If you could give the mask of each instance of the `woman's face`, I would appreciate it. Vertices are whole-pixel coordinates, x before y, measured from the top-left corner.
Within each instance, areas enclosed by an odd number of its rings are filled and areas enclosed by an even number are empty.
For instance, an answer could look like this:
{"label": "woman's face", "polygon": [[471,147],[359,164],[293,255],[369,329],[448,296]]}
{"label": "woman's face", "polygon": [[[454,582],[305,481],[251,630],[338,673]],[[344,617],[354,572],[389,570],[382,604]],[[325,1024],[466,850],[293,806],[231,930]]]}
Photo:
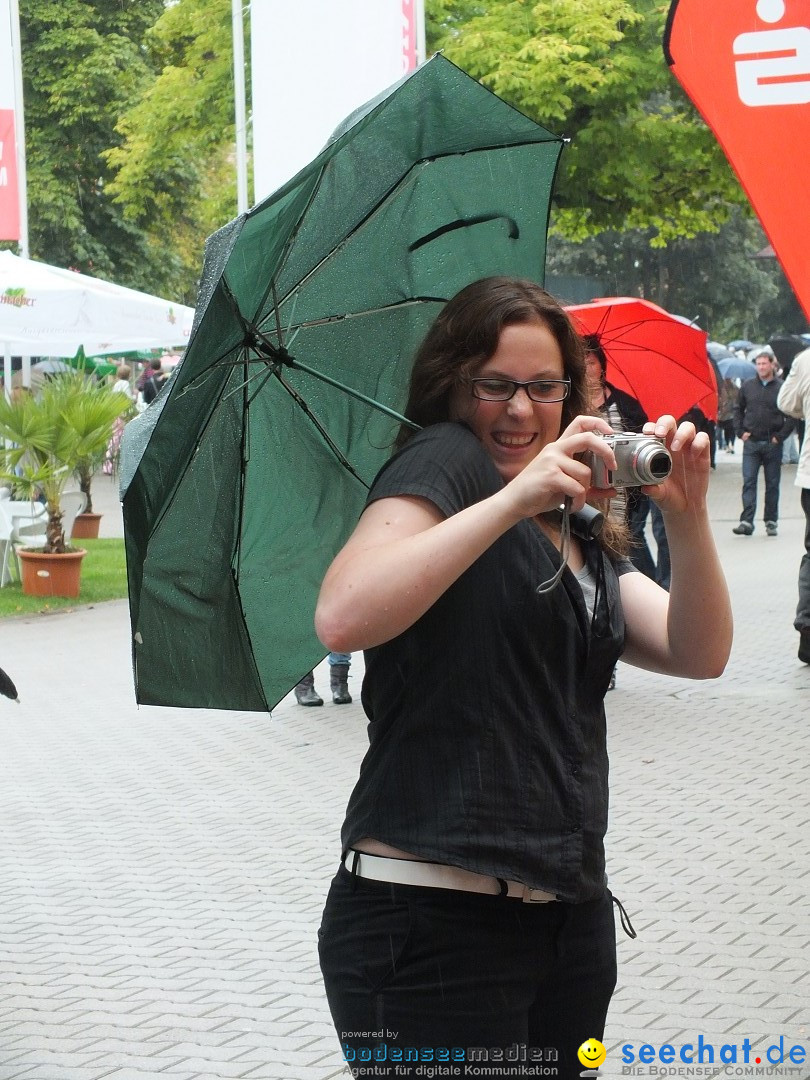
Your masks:
{"label": "woman's face", "polygon": [[602,384],[602,371],[599,359],[594,352],[588,351],[585,355],[585,370],[587,386],[592,390],[596,390],[600,388]]}
{"label": "woman's face", "polygon": [[[453,392],[450,403],[451,418],[465,421],[484,445],[505,482],[514,478],[547,445],[559,438],[564,401],[549,403],[534,402],[528,397],[525,388],[519,388],[510,400],[493,402],[474,398],[470,386],[459,386]],[[565,375],[562,353],[555,337],[545,323],[535,321],[505,326],[494,354],[472,373],[473,378],[500,378],[524,382],[549,379],[563,379]]]}

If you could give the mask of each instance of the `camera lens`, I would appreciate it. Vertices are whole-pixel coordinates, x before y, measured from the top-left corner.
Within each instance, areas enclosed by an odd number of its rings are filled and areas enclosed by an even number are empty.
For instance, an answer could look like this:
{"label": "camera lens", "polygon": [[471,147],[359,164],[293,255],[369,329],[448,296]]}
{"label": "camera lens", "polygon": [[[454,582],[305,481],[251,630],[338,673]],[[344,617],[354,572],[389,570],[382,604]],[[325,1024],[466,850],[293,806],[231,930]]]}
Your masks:
{"label": "camera lens", "polygon": [[668,454],[661,452],[656,452],[648,463],[649,473],[657,479],[663,480],[670,474],[671,468],[671,459]]}
{"label": "camera lens", "polygon": [[658,484],[667,478],[671,471],[672,465],[671,457],[667,449],[659,443],[655,442],[639,448],[634,463],[634,468],[638,479],[638,483],[644,485]]}

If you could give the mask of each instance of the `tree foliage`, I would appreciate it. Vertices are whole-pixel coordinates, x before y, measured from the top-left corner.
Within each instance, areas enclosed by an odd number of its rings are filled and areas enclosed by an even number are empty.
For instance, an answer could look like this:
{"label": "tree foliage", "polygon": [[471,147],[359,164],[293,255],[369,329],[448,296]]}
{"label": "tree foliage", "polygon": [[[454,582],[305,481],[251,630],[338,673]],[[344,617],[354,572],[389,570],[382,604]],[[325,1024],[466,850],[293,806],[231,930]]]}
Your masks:
{"label": "tree foliage", "polygon": [[234,103],[231,7],[229,0],[181,0],[166,9],[145,35],[145,50],[158,75],[138,102],[121,116],[116,128],[121,140],[104,155],[116,175],[108,189],[128,220],[154,239],[170,234],[182,263],[186,290],[193,287],[201,261],[203,238],[235,215],[236,209],[236,186],[234,156]]}
{"label": "tree foliage", "polygon": [[111,174],[102,154],[119,140],[114,129],[120,113],[138,100],[152,76],[139,42],[164,6],[160,0],[20,0],[27,158],[30,248],[32,256],[141,288],[149,287],[151,251],[143,232],[129,224],[106,190]]}
{"label": "tree foliage", "polygon": [[725,341],[740,337],[762,342],[779,331],[803,332],[807,324],[775,259],[754,257],[768,244],[760,226],[738,208],[717,233],[704,233],[693,239],[674,239],[664,249],[650,247],[650,230],[607,231],[577,244],[557,236],[550,239],[547,266],[549,276],[586,275],[601,283],[601,295],[639,295],[695,321],[716,340]]}
{"label": "tree foliage", "polygon": [[572,139],[563,156],[555,193],[553,222],[555,230],[575,240],[609,229],[648,228],[652,245],[715,230],[729,215],[732,205],[744,203],[743,194],[713,136],[678,87],[663,61],[662,43],[667,4],[653,0],[519,0],[427,0],[429,42],[494,91],[545,126]]}

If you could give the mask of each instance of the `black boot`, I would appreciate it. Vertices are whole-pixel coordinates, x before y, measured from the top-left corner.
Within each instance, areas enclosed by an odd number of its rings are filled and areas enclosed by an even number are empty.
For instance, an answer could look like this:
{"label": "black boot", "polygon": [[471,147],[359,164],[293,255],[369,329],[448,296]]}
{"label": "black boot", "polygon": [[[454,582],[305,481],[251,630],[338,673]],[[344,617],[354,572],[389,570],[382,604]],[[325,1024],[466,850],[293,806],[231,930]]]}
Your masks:
{"label": "black boot", "polygon": [[304,706],[322,706],[324,702],[314,689],[314,673],[311,671],[295,686],[294,691],[298,704]]}
{"label": "black boot", "polygon": [[330,687],[332,694],[334,704],[346,704],[352,702],[352,698],[348,690],[347,682],[349,667],[348,663],[330,665]]}

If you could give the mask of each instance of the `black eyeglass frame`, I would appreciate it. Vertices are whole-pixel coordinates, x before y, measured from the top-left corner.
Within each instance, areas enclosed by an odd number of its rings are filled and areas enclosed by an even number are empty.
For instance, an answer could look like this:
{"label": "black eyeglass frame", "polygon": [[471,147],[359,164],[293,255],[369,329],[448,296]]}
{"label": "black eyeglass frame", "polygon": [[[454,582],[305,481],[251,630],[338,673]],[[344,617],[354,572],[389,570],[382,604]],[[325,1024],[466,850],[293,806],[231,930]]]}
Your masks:
{"label": "black eyeglass frame", "polygon": [[[527,381],[520,381],[497,377],[479,377],[470,379],[471,393],[477,400],[502,402],[511,400],[519,388],[524,389],[530,400],[536,403],[547,404],[558,403],[565,400],[569,396],[571,389],[571,378],[557,379],[539,379]],[[476,391],[476,383],[493,383],[493,382],[511,385],[511,393],[504,397],[484,397]],[[565,389],[561,397],[553,398],[539,398],[533,397],[530,388],[539,384],[555,384]]]}

